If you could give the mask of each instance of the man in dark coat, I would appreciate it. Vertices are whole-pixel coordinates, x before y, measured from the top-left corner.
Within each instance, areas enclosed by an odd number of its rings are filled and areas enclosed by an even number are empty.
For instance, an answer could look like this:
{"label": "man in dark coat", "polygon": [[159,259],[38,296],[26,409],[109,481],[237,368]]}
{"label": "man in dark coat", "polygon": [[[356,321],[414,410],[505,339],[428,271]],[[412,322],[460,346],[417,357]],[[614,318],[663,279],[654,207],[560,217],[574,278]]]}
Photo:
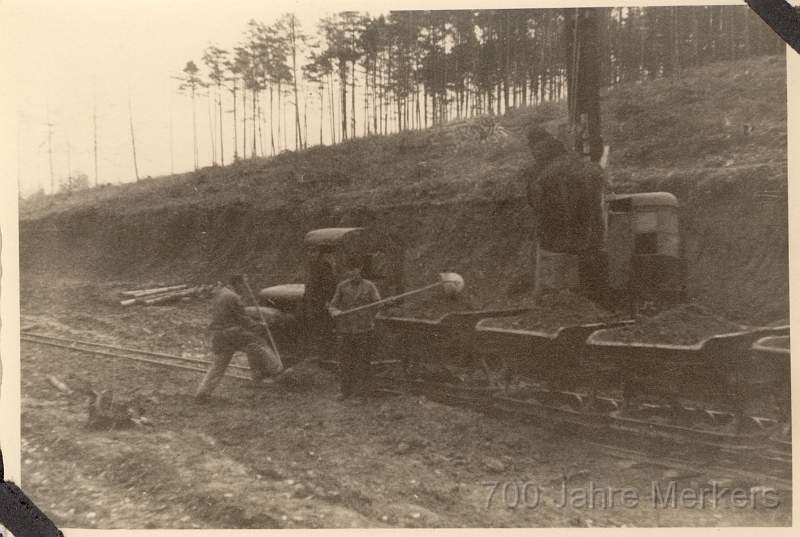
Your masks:
{"label": "man in dark coat", "polygon": [[306,331],[306,353],[311,354],[318,354],[327,352],[333,344],[333,324],[327,310],[327,305],[333,297],[337,284],[332,264],[329,258],[332,254],[320,248],[312,248],[309,252],[308,272],[303,299],[303,314]]}
{"label": "man in dark coat", "polygon": [[200,402],[205,402],[221,380],[235,352],[241,351],[247,354],[253,382],[257,384],[271,376],[275,376],[283,370],[283,366],[279,358],[262,336],[265,327],[251,318],[245,313],[244,302],[241,296],[247,289],[243,275],[232,275],[225,286],[216,288],[213,295],[211,324],[213,361],[212,365],[202,381],[196,393],[196,399]]}
{"label": "man in dark coat", "polygon": [[603,195],[606,181],[603,169],[595,163],[585,161],[540,126],[531,126],[527,132],[528,145],[535,160],[533,166],[525,170],[528,200],[534,211],[539,247],[549,252],[579,255],[579,274],[582,290],[591,298],[602,301],[607,291],[607,261],[604,248]]}

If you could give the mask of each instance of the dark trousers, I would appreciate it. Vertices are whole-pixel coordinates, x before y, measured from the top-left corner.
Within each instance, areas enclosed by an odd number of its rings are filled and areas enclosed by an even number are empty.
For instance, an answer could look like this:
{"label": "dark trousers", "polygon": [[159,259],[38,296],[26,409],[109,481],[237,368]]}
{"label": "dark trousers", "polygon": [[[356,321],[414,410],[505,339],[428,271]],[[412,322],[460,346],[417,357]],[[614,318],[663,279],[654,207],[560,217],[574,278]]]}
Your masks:
{"label": "dark trousers", "polygon": [[339,363],[340,385],[341,393],[345,396],[367,394],[370,390],[370,375],[373,341],[373,333],[370,331],[358,333],[342,333],[338,335],[340,358]]}
{"label": "dark trousers", "polygon": [[234,354],[240,351],[246,353],[251,372],[252,381],[258,382],[267,377],[279,373],[283,368],[278,358],[265,340],[256,334],[243,329],[234,328],[214,332],[212,339],[212,348],[213,356],[212,365],[202,381],[197,391],[197,396],[206,396],[210,395],[222,379],[227,368]]}
{"label": "dark trousers", "polygon": [[327,310],[315,310],[306,312],[305,321],[305,331],[303,337],[305,352],[307,357],[314,356],[320,358],[328,357],[333,359],[335,351],[336,345],[333,320]]}

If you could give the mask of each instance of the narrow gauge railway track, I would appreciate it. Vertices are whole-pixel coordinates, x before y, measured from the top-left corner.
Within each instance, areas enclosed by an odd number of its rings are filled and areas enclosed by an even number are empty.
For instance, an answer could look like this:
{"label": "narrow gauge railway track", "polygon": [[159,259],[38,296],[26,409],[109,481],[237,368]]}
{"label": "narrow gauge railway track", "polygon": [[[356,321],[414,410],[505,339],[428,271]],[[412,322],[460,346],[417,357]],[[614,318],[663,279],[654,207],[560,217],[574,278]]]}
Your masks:
{"label": "narrow gauge railway track", "polygon": [[[207,371],[212,362],[198,359],[122,347],[104,344],[71,339],[28,332],[21,332],[21,340],[26,342],[52,346],[91,354],[132,360],[202,372]],[[225,374],[228,376],[245,380],[250,380],[249,367],[234,364],[230,364]]]}
{"label": "narrow gauge railway track", "polygon": [[380,382],[381,389],[391,393],[411,393],[425,396],[434,401],[452,405],[467,407],[485,413],[536,424],[598,447],[611,456],[628,456],[646,464],[696,471],[702,475],[717,469],[721,474],[733,473],[780,486],[785,490],[791,490],[792,468],[790,451],[776,450],[765,437],[760,445],[732,446],[721,442],[716,444],[705,437],[676,427],[676,433],[666,434],[659,430],[633,429],[625,426],[624,421],[602,414],[591,415],[524,401],[515,401],[510,405],[508,399],[494,395],[490,388],[462,387],[435,382],[410,381],[383,377]]}
{"label": "narrow gauge railway track", "polygon": [[[610,456],[632,458],[645,465],[662,466],[707,474],[712,469],[757,479],[767,479],[766,483],[780,486],[785,490],[791,490],[791,455],[764,449],[734,449],[724,446],[715,447],[690,438],[654,436],[618,427],[608,427],[602,419],[596,424],[566,419],[552,420],[553,416],[539,405],[527,404],[525,409],[520,408],[520,403],[510,406],[500,398],[493,397],[489,388],[464,388],[432,382],[408,382],[397,378],[383,376],[378,379],[379,389],[388,394],[398,395],[404,393],[423,394],[432,400],[447,404],[468,407],[484,413],[495,414],[517,420],[522,420],[553,428],[597,447]],[[210,362],[198,359],[27,332],[21,332],[21,341],[52,346],[80,352],[202,372],[207,371]],[[249,367],[231,364],[226,372],[227,377],[250,380]],[[675,454],[689,451],[697,462],[689,462]],[[639,445],[643,449],[631,449],[620,445]],[[332,363],[319,364],[330,369]]]}

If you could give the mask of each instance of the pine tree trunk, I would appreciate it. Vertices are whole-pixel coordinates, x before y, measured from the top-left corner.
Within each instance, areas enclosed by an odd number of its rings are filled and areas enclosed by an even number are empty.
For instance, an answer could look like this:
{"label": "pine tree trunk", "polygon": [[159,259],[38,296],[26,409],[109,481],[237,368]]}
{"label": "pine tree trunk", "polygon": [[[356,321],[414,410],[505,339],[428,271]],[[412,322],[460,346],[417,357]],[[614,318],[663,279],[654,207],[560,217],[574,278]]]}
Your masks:
{"label": "pine tree trunk", "polygon": [[339,59],[339,80],[341,99],[341,126],[342,130],[341,135],[342,140],[347,139],[347,132],[348,128],[347,119],[347,66],[345,61]]}
{"label": "pine tree trunk", "polygon": [[197,170],[199,166],[199,160],[197,140],[196,108],[195,91],[193,86],[192,88],[192,99],[193,121],[193,143],[194,169]]}
{"label": "pine tree trunk", "polygon": [[252,104],[253,120],[252,122],[253,126],[252,135],[253,141],[252,145],[251,158],[255,158],[257,154],[257,139],[256,133],[260,131],[260,123],[261,122],[257,123],[258,119],[257,107],[256,102],[256,98],[257,90],[254,88],[252,91]]}
{"label": "pine tree trunk", "polygon": [[224,160],[223,131],[223,127],[222,96],[221,83],[218,83],[218,92],[219,114],[219,131],[220,149],[221,165],[224,166],[225,165]]}
{"label": "pine tree trunk", "polygon": [[[242,101],[241,110],[242,108],[242,149],[241,158],[246,159],[247,157],[247,138],[246,134],[248,117],[247,119],[247,91],[246,86],[243,86],[241,93]],[[238,124],[233,127],[238,128]]]}
{"label": "pine tree trunk", "polygon": [[355,69],[356,61],[351,62],[352,67],[351,80],[351,135],[354,140],[356,137],[356,120],[355,116],[356,104],[355,79]]}
{"label": "pine tree trunk", "polygon": [[270,119],[269,123],[270,139],[271,154],[273,157],[276,153],[275,141],[274,132],[273,115],[274,105],[273,98],[274,100],[274,89],[271,83],[269,85],[269,90],[270,98],[269,102],[270,110]]}
{"label": "pine tree trunk", "polygon": [[209,123],[210,139],[212,151],[212,165],[217,166],[216,155],[216,138],[214,130],[214,125],[215,121],[213,119],[211,99],[210,90],[207,96],[207,108]]}
{"label": "pine tree trunk", "polygon": [[131,105],[130,96],[129,97],[128,102],[130,125],[131,137],[132,141],[133,157],[136,181],[139,182],[138,166],[136,150],[135,141],[134,130],[133,126]]}
{"label": "pine tree trunk", "polygon": [[237,114],[236,91],[236,82],[234,79],[233,82],[232,98],[233,104],[234,134],[234,152],[233,156],[234,162],[238,160],[238,127]]}

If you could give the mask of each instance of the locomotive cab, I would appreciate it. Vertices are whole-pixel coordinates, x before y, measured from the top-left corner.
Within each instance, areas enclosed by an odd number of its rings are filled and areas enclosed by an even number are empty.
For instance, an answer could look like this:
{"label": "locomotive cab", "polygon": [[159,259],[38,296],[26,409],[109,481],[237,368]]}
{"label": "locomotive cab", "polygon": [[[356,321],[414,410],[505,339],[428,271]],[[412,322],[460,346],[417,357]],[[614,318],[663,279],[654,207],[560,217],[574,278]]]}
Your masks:
{"label": "locomotive cab", "polygon": [[656,312],[685,302],[686,292],[686,266],[681,254],[678,218],[678,200],[674,195],[664,192],[611,195],[605,197],[606,241],[609,264],[609,284],[615,295],[625,301],[632,313]]}
{"label": "locomotive cab", "polygon": [[404,249],[402,243],[393,236],[368,228],[324,228],[310,231],[305,236],[303,242],[308,255],[304,283],[281,284],[263,289],[258,293],[261,304],[277,309],[287,318],[294,320],[284,326],[292,325],[293,329],[287,327],[288,337],[305,355],[322,355],[332,349],[333,323],[327,311],[327,304],[333,296],[337,283],[343,280],[348,274],[346,267],[354,261],[361,266],[363,276],[376,284],[382,297],[386,297],[402,293]]}

